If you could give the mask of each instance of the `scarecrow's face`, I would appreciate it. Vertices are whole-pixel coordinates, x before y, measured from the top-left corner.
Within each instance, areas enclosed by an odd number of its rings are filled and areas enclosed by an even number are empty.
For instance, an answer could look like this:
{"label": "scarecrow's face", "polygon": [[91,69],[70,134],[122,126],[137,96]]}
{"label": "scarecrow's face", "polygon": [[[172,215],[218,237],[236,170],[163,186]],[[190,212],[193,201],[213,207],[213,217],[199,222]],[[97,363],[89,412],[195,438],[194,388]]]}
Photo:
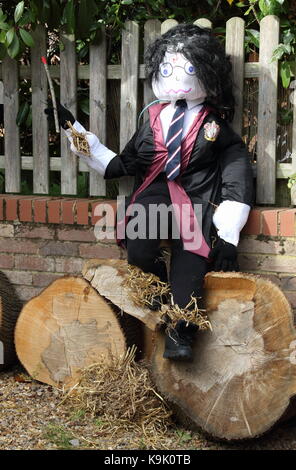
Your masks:
{"label": "scarecrow's face", "polygon": [[195,67],[179,52],[166,52],[166,53],[160,66],[158,78],[154,78],[152,81],[152,88],[154,93],[158,99],[173,101],[173,102],[180,99],[193,100],[199,99],[202,102],[206,97],[206,93],[202,84],[197,77]]}

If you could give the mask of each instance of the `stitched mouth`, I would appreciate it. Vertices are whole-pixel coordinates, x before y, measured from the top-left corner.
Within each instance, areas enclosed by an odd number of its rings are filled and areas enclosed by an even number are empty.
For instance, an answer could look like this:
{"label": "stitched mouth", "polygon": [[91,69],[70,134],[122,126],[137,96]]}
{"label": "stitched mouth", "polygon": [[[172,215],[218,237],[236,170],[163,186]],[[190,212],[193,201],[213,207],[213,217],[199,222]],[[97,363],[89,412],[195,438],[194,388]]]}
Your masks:
{"label": "stitched mouth", "polygon": [[192,88],[187,89],[189,90],[180,89],[176,90],[172,89],[166,90],[166,93],[170,93],[172,92],[177,94],[177,93],[181,92],[185,93],[189,93],[192,89]]}

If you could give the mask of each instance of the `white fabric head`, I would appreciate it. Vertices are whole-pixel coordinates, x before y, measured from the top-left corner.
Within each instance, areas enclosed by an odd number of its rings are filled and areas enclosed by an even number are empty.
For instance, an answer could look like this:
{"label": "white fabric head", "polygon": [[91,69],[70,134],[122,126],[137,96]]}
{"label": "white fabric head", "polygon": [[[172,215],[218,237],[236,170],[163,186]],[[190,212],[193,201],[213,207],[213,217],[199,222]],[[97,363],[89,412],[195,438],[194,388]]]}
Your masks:
{"label": "white fabric head", "polygon": [[157,78],[154,77],[152,81],[152,88],[155,95],[158,99],[170,101],[174,102],[180,99],[193,100],[199,100],[201,104],[206,97],[206,93],[202,84],[196,75],[195,67],[179,52],[171,52],[167,51],[160,66],[159,74]]}

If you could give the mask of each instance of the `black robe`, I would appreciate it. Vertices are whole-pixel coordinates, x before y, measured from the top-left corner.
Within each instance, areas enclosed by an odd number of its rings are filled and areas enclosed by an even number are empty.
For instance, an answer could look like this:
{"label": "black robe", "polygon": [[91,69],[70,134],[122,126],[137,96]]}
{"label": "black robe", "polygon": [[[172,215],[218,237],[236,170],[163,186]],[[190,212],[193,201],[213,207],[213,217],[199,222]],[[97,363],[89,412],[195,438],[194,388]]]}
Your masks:
{"label": "black robe", "polygon": [[[250,158],[245,145],[240,137],[235,133],[227,122],[215,114],[210,113],[205,118],[196,137],[187,167],[181,175],[180,180],[183,187],[193,204],[202,204],[202,229],[204,237],[210,247],[212,246],[211,237],[216,235],[216,231],[212,222],[214,209],[222,202],[226,200],[239,202],[252,206],[253,200],[253,176]],[[142,184],[146,172],[153,160],[154,152],[154,136],[148,120],[137,131],[121,153],[113,158],[108,164],[104,177],[107,179],[118,178],[122,176],[135,176],[134,191]],[[137,201],[144,195],[151,195],[151,203],[155,194],[168,194],[167,184],[163,172],[138,196]],[[205,138],[204,125],[214,120],[220,127],[220,131],[216,141],[210,141]]]}

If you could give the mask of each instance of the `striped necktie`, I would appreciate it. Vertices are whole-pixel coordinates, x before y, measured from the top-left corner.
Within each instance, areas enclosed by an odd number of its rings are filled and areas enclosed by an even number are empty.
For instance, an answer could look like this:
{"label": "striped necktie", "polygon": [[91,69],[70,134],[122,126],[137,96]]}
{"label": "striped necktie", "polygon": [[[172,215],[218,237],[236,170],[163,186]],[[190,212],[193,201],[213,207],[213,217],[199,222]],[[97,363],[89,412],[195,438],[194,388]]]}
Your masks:
{"label": "striped necktie", "polygon": [[172,181],[178,176],[180,172],[181,162],[181,145],[183,126],[185,111],[187,105],[186,100],[179,100],[175,103],[177,108],[173,116],[168,132],[166,140],[166,145],[168,152],[168,157],[165,169],[168,180]]}

